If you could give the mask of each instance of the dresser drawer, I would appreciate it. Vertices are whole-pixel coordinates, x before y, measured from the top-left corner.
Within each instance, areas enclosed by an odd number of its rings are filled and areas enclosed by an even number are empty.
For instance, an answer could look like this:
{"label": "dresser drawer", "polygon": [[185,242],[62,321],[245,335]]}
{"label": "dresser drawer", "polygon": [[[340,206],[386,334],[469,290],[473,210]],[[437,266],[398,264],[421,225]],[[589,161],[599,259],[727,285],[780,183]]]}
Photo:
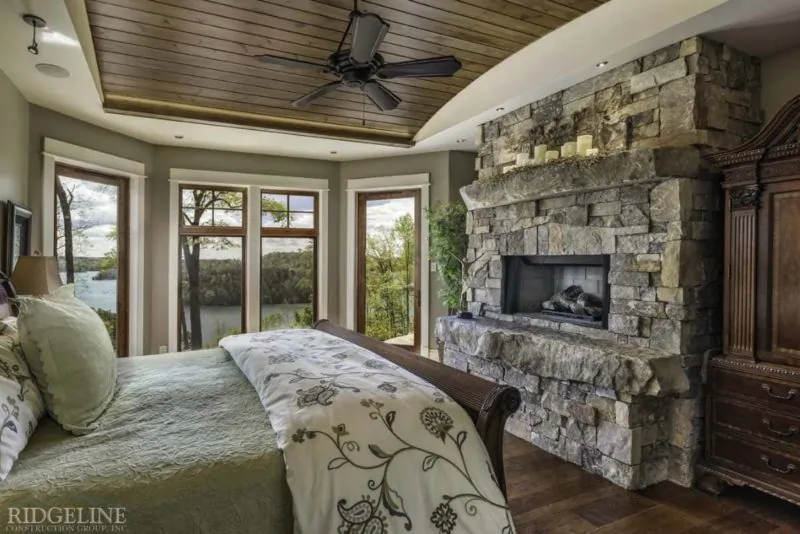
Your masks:
{"label": "dresser drawer", "polygon": [[779,380],[771,377],[753,375],[736,371],[714,367],[712,371],[712,379],[714,396],[731,396],[743,398],[762,404],[767,404],[772,408],[780,411],[793,410],[800,414],[800,383],[796,382]]}
{"label": "dresser drawer", "polygon": [[793,491],[800,489],[800,459],[775,450],[757,440],[740,437],[733,437],[727,434],[715,433],[712,438],[711,451],[712,455],[715,459],[734,464],[734,468],[744,468],[755,475],[768,477],[771,481]]}
{"label": "dresser drawer", "polygon": [[779,413],[727,399],[713,399],[713,420],[715,424],[722,425],[746,431],[758,436],[794,446],[800,446],[800,417],[793,414]]}

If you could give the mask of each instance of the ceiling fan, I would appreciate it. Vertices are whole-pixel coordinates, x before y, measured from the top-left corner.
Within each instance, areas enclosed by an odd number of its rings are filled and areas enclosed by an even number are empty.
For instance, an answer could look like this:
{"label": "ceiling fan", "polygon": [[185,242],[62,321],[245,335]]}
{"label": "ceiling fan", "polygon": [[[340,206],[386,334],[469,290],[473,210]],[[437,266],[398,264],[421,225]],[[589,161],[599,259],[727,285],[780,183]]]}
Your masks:
{"label": "ceiling fan", "polygon": [[[290,104],[294,107],[305,107],[315,100],[341,87],[361,88],[374,105],[382,111],[391,111],[399,105],[401,99],[378,81],[397,78],[436,77],[450,77],[462,67],[461,63],[455,56],[444,56],[393,63],[386,63],[378,50],[388,32],[390,25],[377,15],[358,11],[357,0],[354,0],[354,7],[347,27],[336,51],[329,56],[325,64],[266,54],[253,56],[262,62],[296,68],[312,69],[337,76],[339,79],[319,87]],[[350,34],[350,49],[342,49],[348,34]]]}

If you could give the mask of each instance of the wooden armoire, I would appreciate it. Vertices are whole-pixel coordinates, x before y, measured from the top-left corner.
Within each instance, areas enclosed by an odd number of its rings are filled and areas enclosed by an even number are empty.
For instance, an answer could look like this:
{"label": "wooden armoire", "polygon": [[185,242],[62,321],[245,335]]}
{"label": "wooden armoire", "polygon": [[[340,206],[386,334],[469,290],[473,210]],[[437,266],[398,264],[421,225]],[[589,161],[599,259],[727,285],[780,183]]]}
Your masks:
{"label": "wooden armoire", "polygon": [[722,353],[708,362],[707,377],[706,450],[698,469],[700,488],[717,494],[728,484],[750,486],[800,505],[800,99],[799,95],[788,103],[758,135],[739,148],[708,156],[713,165],[724,172],[723,186],[725,211],[723,341]]}

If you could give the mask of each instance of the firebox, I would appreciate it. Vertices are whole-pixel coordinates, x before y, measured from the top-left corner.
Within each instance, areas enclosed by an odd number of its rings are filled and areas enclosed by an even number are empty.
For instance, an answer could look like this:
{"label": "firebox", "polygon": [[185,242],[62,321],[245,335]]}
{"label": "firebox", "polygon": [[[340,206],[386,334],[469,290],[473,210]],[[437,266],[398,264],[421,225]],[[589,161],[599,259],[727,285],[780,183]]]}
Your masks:
{"label": "firebox", "polygon": [[568,322],[596,328],[607,329],[609,290],[608,283],[609,255],[569,255],[565,256],[503,256],[504,276],[502,302],[503,313],[524,315],[559,322]]}

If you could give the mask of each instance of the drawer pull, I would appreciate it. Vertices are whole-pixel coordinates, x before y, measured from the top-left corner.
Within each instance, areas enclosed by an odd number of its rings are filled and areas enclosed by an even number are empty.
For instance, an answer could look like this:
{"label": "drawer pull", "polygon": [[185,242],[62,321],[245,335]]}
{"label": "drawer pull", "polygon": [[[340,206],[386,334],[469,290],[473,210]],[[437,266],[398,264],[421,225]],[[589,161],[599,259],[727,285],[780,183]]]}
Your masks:
{"label": "drawer pull", "polygon": [[786,469],[782,469],[772,466],[770,458],[766,455],[761,455],[760,459],[761,459],[764,464],[770,469],[776,472],[787,475],[792,473],[797,467],[793,464],[788,462]]}
{"label": "drawer pull", "polygon": [[777,395],[772,393],[770,385],[766,384],[762,384],[761,387],[770,397],[781,400],[790,400],[795,397],[798,393],[798,389],[791,389],[788,391],[788,395],[784,396]]}
{"label": "drawer pull", "polygon": [[777,430],[773,428],[769,419],[762,419],[762,424],[767,427],[769,431],[780,436],[787,437],[797,434],[799,430],[797,426],[790,426],[787,431],[783,431]]}

